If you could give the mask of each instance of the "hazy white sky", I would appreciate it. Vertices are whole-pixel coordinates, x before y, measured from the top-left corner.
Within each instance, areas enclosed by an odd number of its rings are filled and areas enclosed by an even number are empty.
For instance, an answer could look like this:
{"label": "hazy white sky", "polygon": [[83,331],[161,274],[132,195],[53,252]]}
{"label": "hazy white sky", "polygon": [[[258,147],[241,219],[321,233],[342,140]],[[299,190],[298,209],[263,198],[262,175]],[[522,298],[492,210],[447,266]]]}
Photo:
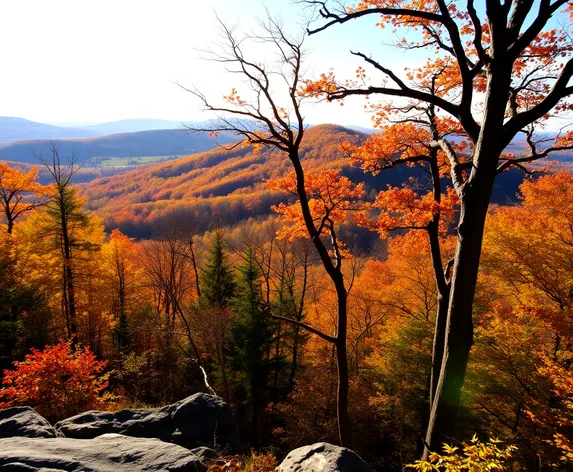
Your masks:
{"label": "hazy white sky", "polygon": [[[215,96],[230,89],[234,78],[225,75],[213,65],[199,59],[196,49],[206,48],[218,35],[214,11],[227,23],[237,24],[240,29],[253,30],[257,16],[262,16],[263,1],[259,0],[9,0],[0,2],[0,57],[0,115],[22,117],[41,122],[99,122],[130,118],[156,118],[180,120],[198,120],[206,118],[195,100],[175,84],[196,84],[200,89],[211,91]],[[311,53],[308,62],[316,75],[333,67],[352,72],[360,62],[348,53],[352,45],[374,52],[382,39],[374,28],[365,28],[365,21],[347,28],[328,31],[308,38],[307,46]],[[370,119],[363,111],[363,102],[357,99],[355,108],[350,103],[343,108],[336,104],[325,104],[308,108],[306,114],[308,123],[332,122],[370,126]],[[297,31],[302,23],[301,7],[288,0],[267,0],[266,4],[272,12],[282,15],[290,30]],[[364,30],[372,32],[370,39],[363,34]]]}
{"label": "hazy white sky", "polygon": [[[43,122],[100,122],[131,118],[154,118],[178,120],[201,120],[206,118],[196,100],[176,85],[194,85],[215,97],[229,91],[237,77],[226,75],[213,64],[200,60],[197,50],[207,48],[219,37],[215,11],[226,24],[236,24],[239,29],[253,31],[257,17],[264,16],[262,0],[0,0],[0,116],[16,116]],[[335,27],[307,38],[306,44],[310,54],[306,63],[312,75],[316,76],[332,68],[339,74],[351,74],[362,61],[350,55],[349,50],[360,51],[370,55],[399,72],[407,65],[412,66],[411,56],[405,57],[402,51],[381,46],[394,40],[391,29],[373,28],[377,18],[365,18],[340,27]],[[341,107],[337,104],[322,104],[305,108],[307,123],[329,122],[370,126],[370,117],[363,111],[364,101],[358,98]],[[282,15],[290,31],[302,31],[302,7],[291,0],[266,0],[266,4],[273,15]]]}

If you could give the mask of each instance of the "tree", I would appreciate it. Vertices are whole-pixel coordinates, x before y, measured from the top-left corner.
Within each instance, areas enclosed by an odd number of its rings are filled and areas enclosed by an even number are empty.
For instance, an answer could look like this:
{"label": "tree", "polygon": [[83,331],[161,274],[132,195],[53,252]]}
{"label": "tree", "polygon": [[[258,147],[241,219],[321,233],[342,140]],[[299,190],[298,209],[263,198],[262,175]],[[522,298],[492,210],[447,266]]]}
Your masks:
{"label": "tree", "polygon": [[[344,214],[344,198],[328,202],[328,192],[335,192],[339,183],[349,191],[359,193],[359,189],[354,189],[348,180],[336,174],[315,175],[313,179],[316,186],[308,186],[299,151],[304,134],[304,122],[300,107],[305,98],[300,95],[303,40],[289,37],[280,23],[269,18],[262,24],[263,34],[243,40],[237,39],[233,31],[221,24],[226,47],[222,52],[210,52],[210,59],[226,64],[229,71],[241,74],[253,94],[243,97],[235,87],[224,99],[223,105],[212,104],[206,96],[197,90],[187,90],[197,97],[208,111],[216,113],[219,119],[207,126],[190,128],[194,131],[207,131],[214,134],[224,131],[232,131],[242,138],[242,143],[255,149],[272,148],[287,155],[294,170],[292,178],[284,186],[286,190],[296,192],[298,203],[291,207],[279,207],[279,211],[296,219],[296,230],[311,240],[337,294],[338,310],[336,333],[332,336],[300,321],[289,318],[281,318],[287,322],[296,324],[334,345],[336,349],[338,375],[337,410],[340,444],[349,445],[351,441],[351,431],[348,414],[348,398],[349,378],[347,360],[347,303],[348,293],[343,270],[343,261],[346,253],[337,236],[336,215]],[[261,64],[258,59],[251,60],[245,52],[249,41],[271,48],[279,56],[275,64]]]}
{"label": "tree", "polygon": [[103,374],[107,361],[98,361],[90,350],[77,345],[74,350],[71,342],[60,340],[58,344],[41,350],[32,349],[23,362],[14,362],[15,370],[5,370],[3,382],[4,388],[0,392],[0,409],[16,405],[27,405],[35,408],[50,420],[59,420],[90,409],[102,408],[109,397],[105,395],[109,374]]}
{"label": "tree", "polygon": [[0,162],[0,203],[2,207],[7,224],[7,233],[11,234],[17,218],[41,205],[42,199],[45,195],[45,187],[40,184],[36,181],[38,174],[38,168],[31,168],[28,172],[24,172],[19,169],[10,167],[7,163]]}
{"label": "tree", "polygon": [[477,408],[486,412],[494,420],[487,423],[490,430],[498,429],[496,435],[509,437],[517,434],[524,446],[519,448],[521,454],[558,468],[572,462],[571,442],[566,440],[572,424],[570,402],[573,392],[571,380],[571,360],[573,356],[573,231],[573,176],[562,171],[520,185],[522,205],[499,208],[489,216],[485,234],[481,285],[486,284],[488,293],[494,294],[492,306],[477,326],[477,343],[472,360],[469,390],[476,400]]}
{"label": "tree", "polygon": [[287,239],[278,239],[276,243],[278,255],[277,267],[273,270],[278,280],[275,284],[275,297],[271,301],[271,313],[278,316],[278,330],[276,338],[275,354],[277,358],[282,349],[288,348],[290,352],[290,365],[287,383],[284,389],[279,387],[280,375],[279,368],[275,369],[274,386],[276,400],[278,400],[282,389],[285,393],[291,392],[294,387],[296,374],[299,369],[299,362],[306,336],[299,325],[287,322],[283,331],[281,316],[299,321],[303,321],[306,309],[306,298],[309,285],[309,272],[314,254],[312,243],[306,239],[299,239],[293,243]]}
{"label": "tree", "polygon": [[[453,259],[444,260],[446,254],[442,243],[457,208],[458,198],[452,188],[447,188],[444,194],[442,181],[449,169],[443,152],[430,144],[431,139],[436,142],[451,131],[441,130],[443,123],[438,122],[433,105],[425,109],[423,114],[401,123],[388,126],[381,132],[370,137],[361,145],[351,145],[344,142],[344,149],[352,159],[359,162],[364,170],[374,175],[400,165],[419,166],[429,174],[429,191],[423,193],[425,187],[416,182],[401,188],[388,186],[387,190],[380,192],[373,203],[365,205],[365,211],[358,219],[359,224],[376,231],[383,237],[387,237],[390,232],[398,231],[421,230],[426,233],[430,247],[430,254],[437,293],[436,321],[429,395],[430,404],[433,403],[441,368],[445,329],[451,283],[451,271]],[[464,147],[464,142],[453,145],[459,149]],[[378,213],[374,219],[370,214],[374,212]]]}
{"label": "tree", "polygon": [[3,231],[0,235],[0,371],[10,366],[13,360],[21,357],[32,347],[42,347],[50,338],[50,328],[51,314],[38,286],[25,280],[21,268],[19,268],[17,255],[19,251],[16,240]]}
{"label": "tree", "polygon": [[128,314],[133,296],[134,285],[138,274],[135,262],[137,251],[134,241],[116,229],[111,232],[109,241],[103,249],[103,255],[107,262],[110,274],[112,294],[112,312],[116,319],[117,325],[115,329],[115,342],[118,349],[122,351],[126,349],[130,342],[130,338]]}
{"label": "tree", "polygon": [[201,280],[202,280],[201,299],[209,306],[216,306],[220,308],[228,307],[230,302],[233,297],[235,286],[234,276],[228,264],[226,255],[224,251],[223,242],[221,233],[216,231],[212,247],[209,251],[207,263],[203,269]]}
{"label": "tree", "polygon": [[214,367],[215,377],[222,385],[224,399],[229,402],[231,398],[231,390],[229,374],[229,359],[228,354],[230,343],[230,333],[234,316],[230,308],[235,291],[236,283],[234,274],[228,262],[228,258],[221,231],[216,230],[214,236],[211,247],[208,252],[205,264],[201,271],[200,280],[201,294],[196,315],[197,327],[205,343],[205,349]]}
{"label": "tree", "polygon": [[271,348],[273,344],[275,331],[274,320],[268,316],[269,306],[264,302],[261,287],[262,280],[260,271],[254,258],[253,247],[249,244],[245,251],[245,262],[239,269],[239,274],[234,296],[230,303],[236,315],[236,319],[231,332],[231,350],[232,364],[235,371],[240,377],[245,377],[243,383],[247,385],[247,389],[251,404],[251,424],[253,441],[255,445],[259,444],[260,438],[260,426],[266,406],[270,398],[270,375],[272,370],[280,360],[271,356]]}
{"label": "tree", "polygon": [[[351,95],[394,97],[403,99],[390,103],[391,109],[380,107],[379,122],[413,115],[430,106],[462,130],[469,144],[469,149],[463,155],[456,151],[448,138],[429,143],[443,152],[448,159],[452,184],[460,200],[460,214],[457,229],[458,241],[453,263],[446,321],[438,320],[437,326],[444,326],[442,351],[436,353],[442,360],[427,430],[428,449],[437,449],[443,440],[452,436],[473,338],[473,304],[486,216],[495,177],[501,172],[547,156],[555,150],[571,148],[573,132],[562,134],[552,146],[535,136],[535,131],[543,121],[570,108],[569,98],[573,93],[573,63],[571,42],[565,31],[549,28],[551,18],[568,4],[567,0],[517,1],[513,2],[487,1],[485,12],[477,11],[472,0],[463,10],[458,4],[437,0],[423,3],[386,0],[363,0],[354,8],[342,8],[339,3],[310,0],[306,2],[318,6],[323,23],[309,32],[313,34],[338,24],[373,15],[381,17],[380,26],[389,23],[397,29],[406,28],[419,35],[406,37],[397,45],[407,50],[420,49],[439,52],[421,67],[408,70],[403,77],[380,62],[361,52],[353,53],[383,78],[381,84],[369,79],[361,66],[357,72],[358,80],[340,83],[331,72],[309,87],[308,92],[326,95],[329,100],[343,99]],[[518,133],[525,136],[529,149],[525,155],[502,154]]]}
{"label": "tree", "polygon": [[50,174],[52,181],[50,188],[50,198],[45,205],[45,211],[49,220],[47,225],[41,230],[43,236],[51,238],[55,247],[60,250],[62,259],[62,305],[66,320],[68,337],[73,340],[78,331],[75,272],[74,251],[79,250],[94,250],[99,247],[85,238],[81,231],[90,228],[91,216],[83,210],[84,200],[79,197],[77,189],[71,186],[71,179],[78,170],[75,160],[75,155],[71,156],[67,165],[63,165],[57,144],[50,142],[49,156],[38,156]]}
{"label": "tree", "polygon": [[[158,318],[163,335],[160,341],[162,349],[163,372],[170,376],[174,371],[175,365],[175,349],[178,343],[177,327],[182,326],[186,337],[186,345],[183,349],[188,360],[204,375],[201,359],[201,354],[196,343],[189,318],[193,301],[193,291],[195,284],[192,274],[194,268],[186,253],[186,243],[180,239],[176,233],[167,232],[157,240],[147,241],[144,246],[144,256],[141,262],[147,276],[147,284],[152,290],[155,313]],[[205,380],[205,385],[209,388],[208,380],[201,374],[201,383]]]}

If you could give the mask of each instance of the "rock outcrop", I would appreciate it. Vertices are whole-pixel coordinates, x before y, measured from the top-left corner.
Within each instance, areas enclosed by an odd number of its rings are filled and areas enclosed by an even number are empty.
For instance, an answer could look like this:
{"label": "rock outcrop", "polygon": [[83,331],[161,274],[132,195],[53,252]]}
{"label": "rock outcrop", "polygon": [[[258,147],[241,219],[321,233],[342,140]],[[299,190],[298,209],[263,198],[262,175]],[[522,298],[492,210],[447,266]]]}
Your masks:
{"label": "rock outcrop", "polygon": [[117,434],[106,434],[91,440],[63,438],[30,438],[16,437],[0,439],[0,469],[18,472],[38,471],[99,472],[164,471],[181,472],[203,472],[207,470],[204,459],[207,452],[203,448],[193,451],[174,444],[163,442],[157,439],[129,437]]}
{"label": "rock outcrop", "polygon": [[301,447],[290,452],[287,456],[277,468],[275,472],[372,472],[370,466],[365,462],[355,453],[349,449],[337,446],[328,443],[320,442],[312,445]]}
{"label": "rock outcrop", "polygon": [[0,438],[13,437],[48,438],[52,438],[56,437],[56,431],[47,420],[30,407],[14,407],[0,410]]}
{"label": "rock outcrop", "polygon": [[152,409],[122,410],[114,412],[89,411],[64,420],[54,425],[57,431],[67,438],[90,439],[108,433],[116,433],[128,436],[144,438],[155,438],[191,449],[203,446],[214,446],[235,453],[240,451],[240,442],[233,413],[226,403],[219,397],[202,393],[198,393],[176,403],[159,408]]}

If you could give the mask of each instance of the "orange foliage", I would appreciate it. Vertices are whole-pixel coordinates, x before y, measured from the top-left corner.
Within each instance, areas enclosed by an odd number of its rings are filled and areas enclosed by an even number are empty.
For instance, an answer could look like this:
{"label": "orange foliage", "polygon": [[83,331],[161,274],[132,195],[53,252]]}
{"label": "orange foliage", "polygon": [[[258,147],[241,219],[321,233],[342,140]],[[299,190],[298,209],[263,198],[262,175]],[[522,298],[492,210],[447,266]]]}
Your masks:
{"label": "orange foliage", "polygon": [[38,203],[34,201],[27,201],[25,197],[31,194],[37,198],[46,195],[46,188],[36,181],[38,174],[38,168],[31,168],[28,172],[24,172],[19,169],[10,167],[7,163],[0,162],[0,202],[9,225],[9,233],[14,220],[24,213],[33,209]]}
{"label": "orange foliage", "polygon": [[[355,200],[361,197],[364,192],[364,184],[355,185],[347,178],[341,175],[340,171],[331,170],[323,172],[308,174],[305,178],[306,191],[313,220],[319,234],[327,233],[332,235],[334,231],[334,225],[339,224],[347,220],[350,212],[356,209]],[[304,221],[300,204],[298,202],[288,205],[280,204],[271,208],[276,212],[284,216],[288,225],[283,231],[283,235],[291,239],[299,237],[308,237],[308,231]],[[292,173],[286,177],[270,181],[269,185],[271,189],[280,191],[288,195],[296,195],[296,176]]]}
{"label": "orange foliage", "polygon": [[476,345],[468,388],[476,409],[481,408],[499,420],[492,422],[490,428],[507,437],[518,435],[525,444],[520,455],[533,451],[546,463],[557,468],[570,466],[573,461],[573,444],[567,438],[573,424],[571,404],[573,397],[573,384],[570,373],[573,341],[573,271],[573,176],[563,171],[521,184],[522,206],[500,208],[489,217],[484,238],[483,273],[480,279],[480,305],[484,314],[479,318],[476,333]]}
{"label": "orange foliage", "polygon": [[[379,232],[382,236],[386,237],[388,232],[399,229],[426,229],[428,225],[433,219],[435,215],[439,214],[441,219],[441,228],[443,235],[447,233],[447,224],[452,221],[459,202],[457,194],[452,188],[448,188],[447,193],[442,194],[441,201],[437,202],[431,192],[421,196],[411,188],[407,187],[398,188],[389,186],[387,190],[379,193],[374,203],[367,205],[367,210],[359,214],[356,219],[359,224]],[[368,217],[368,210],[379,210],[378,216],[374,219]]]}
{"label": "orange foliage", "polygon": [[388,125],[381,132],[374,134],[363,143],[357,146],[346,141],[341,146],[342,150],[355,162],[360,164],[362,169],[375,175],[379,173],[381,169],[387,166],[392,166],[397,159],[403,160],[412,159],[407,164],[411,166],[416,165],[416,160],[421,160],[428,154],[428,143],[431,139],[430,132],[411,123]]}
{"label": "orange foliage", "polygon": [[[200,153],[175,161],[158,164],[106,178],[98,179],[82,186],[82,191],[88,198],[88,208],[97,212],[106,222],[106,226],[114,228],[119,226],[124,233],[136,228],[146,229],[158,224],[170,213],[178,211],[187,211],[191,217],[200,222],[204,220],[213,221],[228,220],[231,224],[249,216],[260,214],[268,214],[270,206],[285,200],[284,196],[269,189],[266,180],[284,177],[290,168],[289,158],[282,153],[269,149],[253,153],[251,148],[243,148],[239,146],[230,152],[223,149]],[[350,163],[340,152],[338,145],[345,140],[354,142],[360,139],[360,134],[335,125],[320,125],[308,129],[301,145],[301,155],[307,171],[350,168]]]}
{"label": "orange foliage", "polygon": [[[560,460],[569,464],[573,464],[573,438],[564,432],[573,430],[573,373],[570,368],[564,366],[563,362],[557,362],[547,356],[543,357],[544,364],[539,368],[539,372],[550,381],[551,389],[555,397],[554,402],[554,406],[558,401],[565,410],[560,413],[557,419],[557,424],[561,431],[555,431],[549,442],[553,444],[561,453]],[[569,352],[569,357],[566,361],[566,366],[573,359],[573,355]],[[543,418],[537,419],[543,423]]]}
{"label": "orange foliage", "polygon": [[[395,43],[396,47],[408,50],[426,49],[435,52],[436,57],[428,59],[422,67],[406,68],[404,77],[384,73],[377,83],[366,80],[366,72],[362,70],[358,76],[364,84],[359,84],[353,80],[337,80],[333,72],[321,75],[319,79],[307,82],[304,92],[316,97],[335,94],[359,86],[365,91],[370,87],[384,87],[398,91],[407,87],[413,90],[419,90],[456,103],[462,91],[462,73],[456,46],[464,49],[469,70],[475,71],[467,82],[471,82],[474,92],[485,93],[487,85],[487,68],[480,63],[487,62],[487,57],[492,55],[491,47],[492,39],[489,23],[483,19],[481,14],[472,8],[464,9],[459,2],[448,2],[447,7],[451,21],[441,9],[440,3],[434,0],[359,0],[354,7],[346,8],[340,16],[380,8],[380,19],[376,25],[381,28],[391,26],[398,39]],[[555,28],[540,31],[514,61],[512,70],[513,88],[516,92],[508,111],[508,115],[530,109],[541,101],[551,89],[553,80],[557,77],[573,51],[569,32]],[[544,117],[571,108],[570,100],[565,99]],[[395,108],[403,113],[406,107],[394,104]],[[571,19],[573,15],[570,3],[566,8]],[[478,19],[480,30],[477,34],[474,19]],[[411,105],[415,107],[422,102],[412,100]],[[375,121],[379,126],[380,120],[375,117]],[[456,41],[452,40],[452,36],[457,36]]]}
{"label": "orange foliage", "polygon": [[235,88],[232,88],[231,92],[227,95],[223,97],[227,102],[238,105],[239,106],[244,106],[247,102],[241,99],[241,98],[239,94]]}
{"label": "orange foliage", "polygon": [[[462,80],[459,69],[454,59],[449,57],[440,57],[436,59],[429,60],[421,67],[413,69],[406,69],[406,75],[409,80],[417,83],[419,87],[429,91],[433,91],[437,96],[446,96],[457,89],[462,85]],[[405,47],[410,45],[404,42]]]}

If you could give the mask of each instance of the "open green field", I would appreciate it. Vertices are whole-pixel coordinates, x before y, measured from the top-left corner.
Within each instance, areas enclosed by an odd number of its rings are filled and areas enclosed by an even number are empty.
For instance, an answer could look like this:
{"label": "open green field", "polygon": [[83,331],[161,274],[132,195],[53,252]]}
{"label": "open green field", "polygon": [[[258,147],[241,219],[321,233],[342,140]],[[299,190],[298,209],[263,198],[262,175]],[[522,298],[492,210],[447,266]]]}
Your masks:
{"label": "open green field", "polygon": [[133,166],[151,163],[167,161],[176,159],[180,156],[173,155],[168,156],[151,156],[129,157],[103,157],[93,158],[92,162],[101,164],[102,167]]}

